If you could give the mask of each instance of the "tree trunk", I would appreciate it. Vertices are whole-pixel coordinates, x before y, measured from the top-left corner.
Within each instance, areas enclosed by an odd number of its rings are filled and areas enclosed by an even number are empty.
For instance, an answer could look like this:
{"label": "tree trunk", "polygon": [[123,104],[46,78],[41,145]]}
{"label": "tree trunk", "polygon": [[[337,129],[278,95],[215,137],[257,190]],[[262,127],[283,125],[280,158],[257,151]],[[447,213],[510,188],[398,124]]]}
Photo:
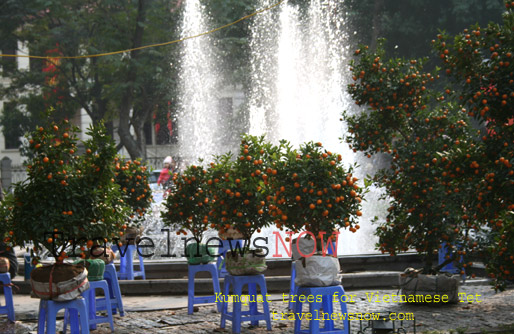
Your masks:
{"label": "tree trunk", "polygon": [[[119,117],[119,126],[118,133],[120,137],[121,144],[126,148],[131,158],[134,159],[145,156],[146,147],[139,146],[137,141],[132,136],[130,132],[131,121],[130,112],[134,107],[133,102],[133,90],[137,75],[135,67],[133,63],[137,60],[139,53],[138,49],[130,52],[131,56],[126,79],[126,83],[129,84],[122,98]],[[141,46],[144,32],[144,22],[146,19],[146,0],[139,0],[138,5],[138,12],[133,39],[132,48],[137,48]],[[136,125],[134,128],[137,134]]]}
{"label": "tree trunk", "polygon": [[372,33],[370,47],[371,51],[375,51],[377,46],[377,41],[380,35],[381,31],[381,27],[380,16],[383,8],[384,2],[383,0],[375,0],[374,3],[373,13],[372,28]]}

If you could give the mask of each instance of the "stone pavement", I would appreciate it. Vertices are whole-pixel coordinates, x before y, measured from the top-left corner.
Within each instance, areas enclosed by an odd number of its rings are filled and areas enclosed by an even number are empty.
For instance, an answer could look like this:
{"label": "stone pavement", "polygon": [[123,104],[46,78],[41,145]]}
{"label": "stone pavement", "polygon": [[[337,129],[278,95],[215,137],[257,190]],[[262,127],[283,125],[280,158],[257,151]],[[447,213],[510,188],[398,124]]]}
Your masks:
{"label": "stone pavement", "polygon": [[[496,330],[508,324],[514,333],[514,288],[495,294],[489,285],[463,285],[460,291],[475,297],[473,302],[460,302],[452,305],[434,306],[413,305],[404,303],[380,302],[369,301],[367,297],[374,293],[381,296],[397,294],[397,290],[390,289],[374,290],[361,290],[345,291],[349,295],[354,295],[352,303],[348,304],[348,313],[359,313],[368,317],[365,313],[382,313],[395,312],[396,316],[415,317],[415,328],[417,333],[479,333]],[[138,297],[124,297],[126,313],[124,317],[115,316],[115,334],[150,333],[179,333],[183,334],[204,333],[231,333],[231,325],[228,321],[226,329],[220,329],[220,315],[216,313],[214,305],[200,306],[193,315],[187,315],[187,296],[142,296]],[[9,324],[5,316],[0,316],[0,333],[11,333],[16,334],[37,333],[37,312],[38,300],[22,295],[15,295],[15,304],[17,320],[15,324]],[[270,311],[274,313],[275,320],[272,320],[273,331],[277,330],[284,333],[293,333],[294,321],[281,318],[280,312],[287,312],[287,302],[282,301],[282,295],[272,295]],[[264,322],[260,322],[260,327],[250,328],[248,323],[244,323],[241,333],[267,334]],[[102,323],[92,334],[110,333],[109,327]],[[414,321],[406,320],[402,323],[409,333],[414,332]],[[359,331],[359,320],[351,321],[352,334]],[[57,328],[63,328],[60,321]],[[369,329],[364,333],[372,333]],[[308,312],[306,307],[303,312]]]}

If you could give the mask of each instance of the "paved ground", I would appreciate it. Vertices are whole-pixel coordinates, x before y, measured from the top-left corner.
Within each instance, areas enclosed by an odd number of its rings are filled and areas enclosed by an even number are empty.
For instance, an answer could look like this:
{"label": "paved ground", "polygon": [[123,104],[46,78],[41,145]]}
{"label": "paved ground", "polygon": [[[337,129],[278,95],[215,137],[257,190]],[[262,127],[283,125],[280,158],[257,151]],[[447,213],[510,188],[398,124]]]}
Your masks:
{"label": "paved ground", "polygon": [[[398,316],[415,317],[415,328],[417,333],[433,333],[437,331],[444,333],[474,332],[479,333],[483,330],[491,330],[501,328],[505,325],[510,325],[514,333],[514,288],[496,295],[489,285],[480,285],[476,286],[461,286],[461,292],[478,297],[479,302],[461,302],[452,305],[436,306],[425,306],[400,303],[369,302],[368,297],[372,292],[382,296],[396,294],[398,290],[363,290],[347,291],[347,295],[354,295],[353,302],[348,305],[348,313],[382,313],[395,312]],[[144,296],[140,297],[124,297],[126,313],[124,317],[115,316],[115,334],[150,333],[231,333],[231,323],[228,321],[226,330],[220,329],[220,315],[215,310],[213,305],[202,306],[192,315],[187,315],[187,297],[163,296]],[[10,333],[17,334],[36,333],[38,300],[22,295],[15,295],[15,304],[17,320],[15,324],[9,324],[5,316],[0,316],[0,333]],[[293,333],[294,325],[293,321],[281,318],[280,312],[287,312],[287,302],[283,302],[280,295],[272,295],[270,311],[277,320],[272,320],[273,331],[277,330],[284,333]],[[259,328],[250,328],[246,322],[241,333],[268,333],[262,321]],[[414,332],[414,321],[407,320],[402,323],[409,333]],[[102,324],[92,334],[110,333],[109,327]],[[351,323],[352,333],[358,333],[360,321],[354,319]],[[364,333],[372,333],[369,329]],[[309,312],[306,307],[303,312]],[[58,328],[63,328],[59,322]]]}

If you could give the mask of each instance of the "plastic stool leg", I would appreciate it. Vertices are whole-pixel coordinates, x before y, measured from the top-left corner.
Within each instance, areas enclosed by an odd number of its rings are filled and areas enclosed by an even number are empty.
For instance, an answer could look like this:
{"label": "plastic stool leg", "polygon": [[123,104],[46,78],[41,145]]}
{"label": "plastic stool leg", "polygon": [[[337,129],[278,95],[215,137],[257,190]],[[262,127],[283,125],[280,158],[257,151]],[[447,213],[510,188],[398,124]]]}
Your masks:
{"label": "plastic stool leg", "polygon": [[291,270],[291,277],[289,294],[290,294],[288,305],[288,310],[294,310],[294,302],[291,301],[292,299],[291,295],[295,295],[297,291],[296,285],[295,282],[296,274],[296,270],[295,261],[292,261]]}
{"label": "plastic stool leg", "polygon": [[81,329],[81,334],[89,334],[89,324],[88,313],[86,305],[86,301],[83,299],[81,300],[76,300],[78,301],[77,310],[79,314],[80,325]]}
{"label": "plastic stool leg", "polygon": [[[240,333],[241,329],[241,314],[242,316],[241,307],[241,302],[238,302],[234,301],[233,304],[233,310],[232,329],[232,333]],[[236,280],[234,283],[234,294],[238,296],[242,296],[242,286],[239,281]]]}
{"label": "plastic stool leg", "polygon": [[[315,310],[317,310],[317,319],[321,319],[322,315],[320,309],[322,304],[317,302],[313,302],[309,304],[310,314],[311,312],[313,319],[315,315]],[[315,334],[319,333],[319,320],[316,320],[312,319],[309,323],[309,333]]]}
{"label": "plastic stool leg", "polygon": [[301,325],[301,319],[298,315],[302,313],[302,308],[303,304],[301,301],[297,300],[297,301],[293,303],[294,310],[295,316],[294,329],[294,333],[300,333]]}
{"label": "plastic stool leg", "polygon": [[139,267],[140,275],[144,281],[146,278],[146,277],[144,265],[144,257],[138,253],[139,259]]}
{"label": "plastic stool leg", "polygon": [[[249,296],[255,296],[254,302],[250,302],[249,304],[250,314],[252,315],[256,315],[258,314],[257,295],[257,287],[255,283],[249,283],[248,286]],[[250,325],[257,326],[258,326],[259,321],[257,320],[252,320]]]}
{"label": "plastic stool leg", "polygon": [[[72,319],[79,319],[79,314],[77,310],[75,309],[67,309],[65,312],[65,322],[66,320],[66,314]],[[71,334],[80,334],[79,324],[78,321],[70,321],[70,326]],[[66,321],[63,330],[63,334],[67,333],[66,332]]]}
{"label": "plastic stool leg", "polygon": [[189,264],[188,267],[188,314],[193,314],[194,308],[194,297],[195,293],[194,289],[195,285],[194,283],[195,273],[194,269],[192,269]]}
{"label": "plastic stool leg", "polygon": [[267,289],[265,279],[262,284],[263,285],[259,284],[262,297],[263,297],[263,303],[262,301],[263,307],[263,314],[266,315],[265,319],[268,331],[271,331],[271,319],[269,310],[269,306],[266,295],[267,295]]}
{"label": "plastic stool leg", "polygon": [[322,304],[323,312],[327,313],[329,314],[329,319],[324,320],[324,329],[327,330],[334,330],[334,322],[330,317],[331,316],[333,312],[333,308],[332,301],[333,296],[328,296],[324,295],[323,297],[322,295]]}
{"label": "plastic stool leg", "polygon": [[40,334],[44,334],[45,330],[45,326],[47,315],[46,301],[42,300],[40,300],[39,307],[38,324],[38,328],[37,333]]}
{"label": "plastic stool leg", "polygon": [[[220,294],[221,292],[218,274],[218,272],[216,268],[215,267],[212,271],[211,269],[211,273],[213,280],[213,290],[216,297],[216,294]],[[216,302],[217,306],[217,310],[221,313],[222,309],[222,305],[220,301]]]}
{"label": "plastic stool leg", "polygon": [[51,305],[52,301],[50,301],[45,305],[47,306],[46,313],[46,333],[48,334],[57,332],[56,331],[56,323],[57,309]]}
{"label": "plastic stool leg", "polygon": [[[349,334],[350,332],[350,323],[347,316],[346,316],[344,321],[343,319],[344,330],[344,334]],[[341,313],[347,315],[347,303],[341,300],[340,301]],[[341,292],[342,290],[341,296],[346,294],[345,293],[344,289],[341,285]]]}
{"label": "plastic stool leg", "polygon": [[8,321],[15,322],[15,315],[14,308],[12,291],[12,287],[5,287],[4,285],[4,295],[6,304]]}
{"label": "plastic stool leg", "polygon": [[[221,317],[220,328],[225,328],[226,322],[226,318],[228,311],[228,302],[225,300],[222,304],[222,312]],[[228,279],[225,279],[224,284],[224,295],[225,297],[229,295],[230,287],[230,283]]]}

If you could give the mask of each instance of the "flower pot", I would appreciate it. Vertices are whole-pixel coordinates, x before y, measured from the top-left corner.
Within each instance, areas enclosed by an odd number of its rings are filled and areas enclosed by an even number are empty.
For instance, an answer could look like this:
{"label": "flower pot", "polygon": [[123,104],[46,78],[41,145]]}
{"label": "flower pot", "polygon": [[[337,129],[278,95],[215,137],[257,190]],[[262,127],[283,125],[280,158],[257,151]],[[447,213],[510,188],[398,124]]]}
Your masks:
{"label": "flower pot", "polygon": [[214,247],[209,247],[209,252],[207,252],[208,247],[204,244],[191,243],[186,246],[186,254],[187,260],[190,265],[206,264],[213,261],[214,257],[208,254],[213,254],[216,252]]}
{"label": "flower pot", "polygon": [[418,300],[415,296],[423,296],[423,298],[418,298],[425,300],[427,296],[431,296],[430,300],[434,301],[434,296],[439,296],[448,295],[448,303],[455,303],[459,301],[458,295],[459,289],[459,283],[460,277],[456,275],[454,276],[444,273],[436,275],[426,275],[422,274],[417,271],[408,269],[399,276],[399,282],[401,289],[401,295],[406,295],[408,301],[410,296],[414,296],[414,300]]}
{"label": "flower pot", "polygon": [[265,255],[264,257],[261,249],[253,251],[253,250],[246,251],[242,257],[239,251],[233,251],[235,252],[228,251],[225,258],[226,264],[226,270],[232,275],[238,276],[247,275],[254,275],[263,273],[267,269]]}
{"label": "flower pot", "polygon": [[238,231],[230,227],[230,228],[224,231],[223,233],[219,232],[218,235],[222,240],[234,239],[233,240],[243,239],[243,235]]}
{"label": "flower pot", "polygon": [[32,297],[48,300],[61,301],[67,301],[75,299],[83,292],[89,288],[89,282],[87,278],[88,273],[86,268],[80,265],[60,264],[54,264],[35,268],[31,273]]}
{"label": "flower pot", "polygon": [[299,286],[321,286],[319,287],[337,285],[341,284],[341,280],[339,276],[340,267],[338,259],[329,255],[324,256],[315,254],[315,255],[295,261],[296,277],[295,284]]}

